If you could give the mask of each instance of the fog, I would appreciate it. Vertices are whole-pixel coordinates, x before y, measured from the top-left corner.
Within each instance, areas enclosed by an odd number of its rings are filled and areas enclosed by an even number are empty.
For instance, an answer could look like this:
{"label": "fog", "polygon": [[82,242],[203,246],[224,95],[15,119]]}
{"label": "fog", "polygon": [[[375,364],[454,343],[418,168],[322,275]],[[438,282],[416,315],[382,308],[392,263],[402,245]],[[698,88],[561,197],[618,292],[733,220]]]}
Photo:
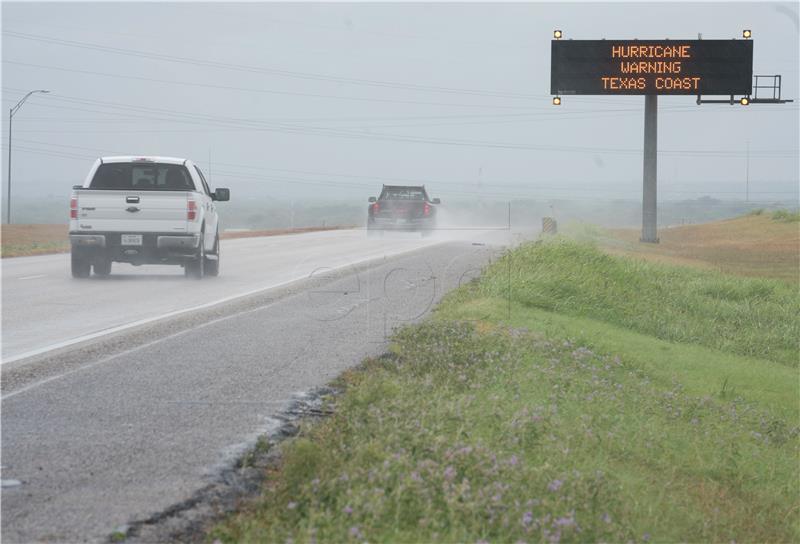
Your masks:
{"label": "fog", "polygon": [[[3,155],[8,151],[8,110],[30,89],[49,89],[51,94],[31,97],[13,119],[13,187],[15,220],[59,223],[71,186],[82,181],[94,159],[105,154],[163,155],[193,158],[209,174],[212,185],[230,187],[234,198],[222,211],[227,226],[245,227],[362,222],[368,197],[378,194],[382,183],[422,183],[448,206],[454,225],[478,222],[500,224],[510,201],[517,220],[534,221],[547,212],[627,224],[636,222],[641,193],[644,97],[565,97],[562,106],[551,106],[549,66],[552,30],[563,29],[566,39],[629,38],[739,38],[743,28],[753,29],[755,74],[782,74],[784,98],[798,98],[798,12],[796,3],[626,4],[619,3],[415,4],[357,3],[335,4],[64,3],[4,3],[2,7]],[[798,104],[737,106],[696,104],[692,96],[659,99],[659,197],[668,221],[697,220],[739,210],[747,197],[751,206],[790,205],[798,200]],[[671,207],[684,210],[692,200],[691,213],[669,215]]]}

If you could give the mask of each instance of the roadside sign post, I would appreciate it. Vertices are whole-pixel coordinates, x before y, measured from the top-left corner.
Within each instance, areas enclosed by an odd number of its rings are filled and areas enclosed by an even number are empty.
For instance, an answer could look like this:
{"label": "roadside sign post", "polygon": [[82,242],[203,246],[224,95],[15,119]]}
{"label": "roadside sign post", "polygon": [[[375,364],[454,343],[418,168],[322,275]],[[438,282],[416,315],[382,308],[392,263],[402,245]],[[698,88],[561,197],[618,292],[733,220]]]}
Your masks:
{"label": "roadside sign post", "polygon": [[651,243],[658,243],[657,226],[657,107],[658,95],[651,94],[645,96],[644,133],[643,170],[643,202],[642,233],[640,241]]}
{"label": "roadside sign post", "polygon": [[[753,91],[753,44],[751,30],[744,30],[742,39],[714,40],[563,40],[563,31],[555,30],[551,44],[551,89],[553,105],[561,106],[565,95],[641,95],[645,97],[644,121],[642,216],[641,242],[658,243],[657,180],[657,107],[659,95],[673,95],[696,96],[698,104],[712,102],[748,105],[752,103],[786,103],[780,97],[779,76],[773,76],[773,86],[755,86],[773,89],[773,96],[769,99],[750,98]],[[726,101],[702,99],[703,95],[717,95],[730,96]],[[734,102],[734,95],[743,95],[740,101]]]}

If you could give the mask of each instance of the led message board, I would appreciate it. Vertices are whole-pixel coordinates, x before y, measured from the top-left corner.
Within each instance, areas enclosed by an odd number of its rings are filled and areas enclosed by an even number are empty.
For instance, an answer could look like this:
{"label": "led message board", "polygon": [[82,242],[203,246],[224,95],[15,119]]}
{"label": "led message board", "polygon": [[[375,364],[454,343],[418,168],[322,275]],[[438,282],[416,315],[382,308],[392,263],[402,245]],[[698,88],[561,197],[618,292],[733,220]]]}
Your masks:
{"label": "led message board", "polygon": [[553,40],[551,51],[551,93],[555,95],[614,95],[659,95],[750,95],[752,91],[753,42],[749,40]]}

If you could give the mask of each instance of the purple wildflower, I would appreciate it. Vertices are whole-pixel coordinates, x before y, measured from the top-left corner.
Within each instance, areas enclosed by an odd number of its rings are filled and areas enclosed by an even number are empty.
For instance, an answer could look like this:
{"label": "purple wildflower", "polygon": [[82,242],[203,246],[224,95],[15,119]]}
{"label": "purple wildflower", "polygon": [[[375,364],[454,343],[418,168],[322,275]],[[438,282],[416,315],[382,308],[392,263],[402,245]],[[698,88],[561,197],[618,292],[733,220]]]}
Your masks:
{"label": "purple wildflower", "polygon": [[521,522],[524,527],[526,527],[530,525],[533,520],[533,515],[531,511],[528,511],[523,514]]}
{"label": "purple wildflower", "polygon": [[508,463],[512,466],[516,466],[518,463],[518,459],[516,455],[512,455]]}
{"label": "purple wildflower", "polygon": [[350,528],[349,533],[352,537],[357,538],[361,538],[361,532],[358,526],[354,526]]}
{"label": "purple wildflower", "polygon": [[611,518],[609,514],[608,513],[604,513],[602,517],[601,516],[602,521],[608,524],[612,523],[611,522]]}
{"label": "purple wildflower", "polygon": [[563,517],[559,518],[554,521],[553,524],[558,527],[570,527],[576,524],[571,515]]}
{"label": "purple wildflower", "polygon": [[645,532],[642,538],[644,542],[649,542],[651,538],[650,534]]}
{"label": "purple wildflower", "polygon": [[444,472],[444,476],[446,480],[450,481],[454,478],[456,474],[456,470],[451,466],[447,466]]}
{"label": "purple wildflower", "polygon": [[561,533],[560,529],[557,529],[554,533],[550,533],[547,531],[545,531],[545,535],[548,541],[552,544],[557,544],[560,542],[561,538]]}
{"label": "purple wildflower", "polygon": [[344,507],[343,511],[344,513],[349,515],[352,514],[353,510],[349,505],[348,505]]}
{"label": "purple wildflower", "polygon": [[563,481],[556,479],[551,482],[548,486],[548,490],[552,492],[556,492],[557,491],[562,487],[563,483]]}

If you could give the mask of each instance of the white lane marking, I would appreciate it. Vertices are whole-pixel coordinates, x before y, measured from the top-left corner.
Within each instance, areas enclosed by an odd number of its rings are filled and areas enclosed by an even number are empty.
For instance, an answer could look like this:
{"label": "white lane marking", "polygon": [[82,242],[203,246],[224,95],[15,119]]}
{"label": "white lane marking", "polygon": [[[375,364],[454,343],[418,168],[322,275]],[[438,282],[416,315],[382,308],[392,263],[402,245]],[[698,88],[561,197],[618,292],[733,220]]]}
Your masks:
{"label": "white lane marking", "polygon": [[61,374],[55,375],[50,377],[13,391],[3,396],[0,401],[4,401],[17,395],[28,391],[50,382],[54,381],[78,372],[89,369],[117,358],[139,351],[163,341],[167,341],[188,333],[235,317],[249,314],[271,306],[279,301],[274,301],[269,304],[241,312],[227,315],[199,325],[198,326],[186,329],[152,341],[109,356],[96,361],[70,370]]}
{"label": "white lane marking", "polygon": [[[174,311],[103,330],[53,344],[0,360],[0,365],[13,362],[79,343],[161,320],[204,309],[273,289],[283,287],[307,278],[307,276],[302,276],[276,284],[257,288],[249,291],[185,309]],[[330,268],[329,270],[337,270],[348,267],[361,264],[375,260],[386,259],[385,250],[382,255],[370,255],[365,258]],[[414,251],[445,243],[443,240],[403,250],[397,253],[391,253],[390,256],[397,256]]]}
{"label": "white lane marking", "polygon": [[41,278],[46,277],[46,274],[38,274],[40,275],[35,275],[22,277],[16,278],[19,280],[28,280]]}

